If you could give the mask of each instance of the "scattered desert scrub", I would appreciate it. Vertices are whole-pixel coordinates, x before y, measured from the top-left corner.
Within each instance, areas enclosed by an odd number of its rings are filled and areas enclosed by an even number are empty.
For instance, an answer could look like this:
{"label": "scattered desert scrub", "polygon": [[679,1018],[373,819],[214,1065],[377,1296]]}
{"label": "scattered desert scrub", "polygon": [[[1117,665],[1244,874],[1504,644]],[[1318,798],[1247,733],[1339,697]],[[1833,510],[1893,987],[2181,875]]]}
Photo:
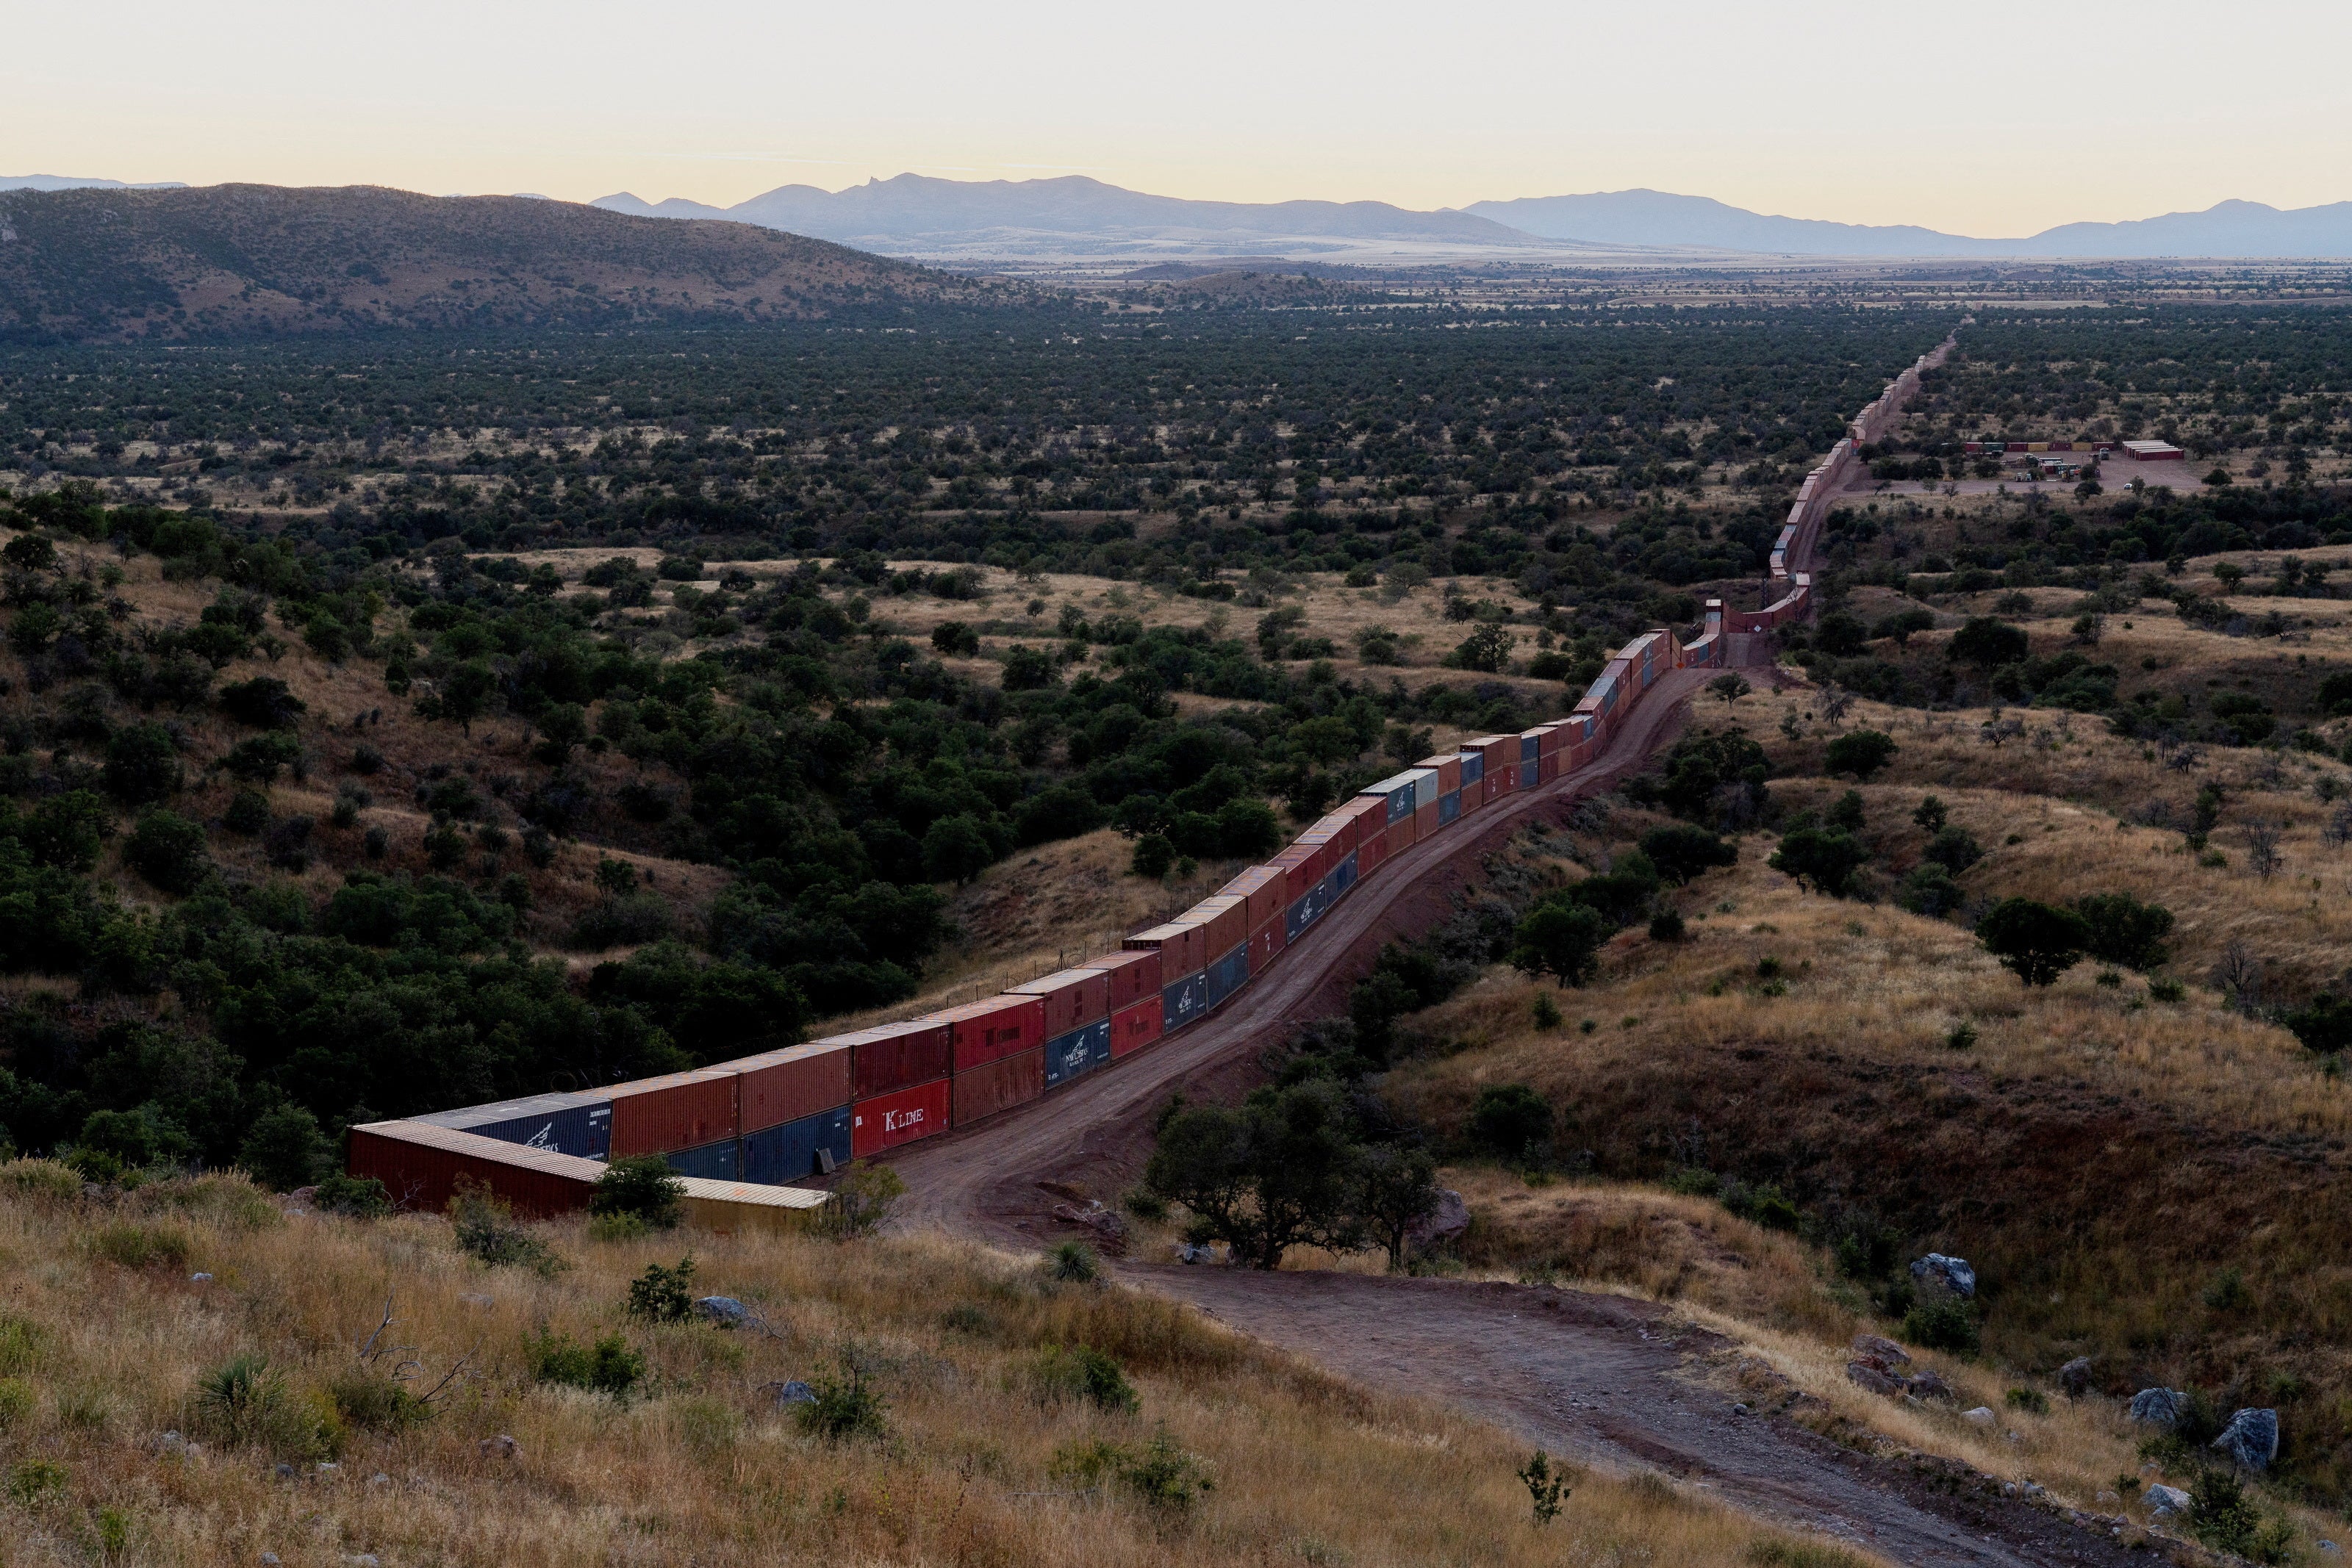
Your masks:
{"label": "scattered desert scrub", "polygon": [[[541,1244],[572,1265],[551,1275],[469,1260],[441,1218],[281,1215],[238,1178],[154,1182],[108,1205],[39,1179],[47,1166],[0,1166],[0,1245],[25,1282],[0,1327],[0,1458],[25,1478],[20,1505],[0,1515],[0,1546],[13,1561],[58,1561],[65,1542],[119,1539],[136,1562],[189,1564],[374,1554],[388,1563],[756,1563],[814,1553],[846,1561],[1033,1563],[1258,1563],[1313,1546],[1320,1560],[1402,1564],[1467,1556],[1506,1565],[1619,1552],[1692,1565],[1735,1561],[1777,1534],[1706,1503],[1660,1509],[1630,1486],[1579,1474],[1564,1517],[1538,1534],[1514,1472],[1528,1456],[1501,1434],[1426,1406],[1370,1396],[1238,1337],[1187,1308],[1116,1287],[1055,1283],[1033,1263],[934,1239],[852,1243],[693,1235],[694,1284],[753,1304],[758,1328],[631,1318],[629,1284],[679,1257],[677,1235],[600,1243],[578,1222],[534,1228]],[[95,1238],[124,1226],[173,1226],[185,1240],[185,1270],[111,1261]],[[827,1419],[804,1421],[778,1392],[794,1379],[832,1393]]]}

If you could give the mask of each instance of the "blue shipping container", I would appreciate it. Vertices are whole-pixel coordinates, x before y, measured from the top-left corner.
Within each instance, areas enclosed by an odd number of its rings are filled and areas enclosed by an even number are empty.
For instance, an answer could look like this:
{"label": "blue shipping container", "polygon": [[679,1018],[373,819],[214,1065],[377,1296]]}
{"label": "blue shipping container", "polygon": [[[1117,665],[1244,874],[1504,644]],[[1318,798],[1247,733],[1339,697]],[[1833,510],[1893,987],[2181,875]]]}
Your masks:
{"label": "blue shipping container", "polygon": [[1354,885],[1358,879],[1358,852],[1351,852],[1322,881],[1327,893],[1326,907],[1338,902],[1340,897]]}
{"label": "blue shipping container", "polygon": [[1460,790],[1443,794],[1438,800],[1440,827],[1450,824],[1459,818],[1461,807]]}
{"label": "blue shipping container", "polygon": [[667,1153],[662,1157],[681,1176],[725,1181],[737,1181],[740,1166],[740,1146],[737,1139],[731,1137],[688,1150]]}
{"label": "blue shipping container", "polygon": [[602,1160],[609,1155],[612,1110],[609,1101],[555,1106],[539,1113],[460,1129],[474,1134],[544,1151]]}
{"label": "blue shipping container", "polygon": [[1296,942],[1328,909],[1331,902],[1328,874],[1325,878],[1289,906],[1286,913],[1286,942]]}
{"label": "blue shipping container", "polygon": [[1204,971],[1181,977],[1163,988],[1163,1035],[1198,1019],[1207,1009],[1207,978]]}
{"label": "blue shipping container", "polygon": [[1483,781],[1484,754],[1480,751],[1466,751],[1460,754],[1461,781],[1465,787]]}
{"label": "blue shipping container", "polygon": [[1207,1007],[1213,1009],[1247,983],[1249,977],[1249,950],[1247,943],[1243,943],[1209,967],[1207,973]]}
{"label": "blue shipping container", "polygon": [[[783,1185],[847,1165],[851,1159],[851,1107],[845,1105],[745,1135],[742,1141],[741,1180],[751,1184]],[[830,1166],[819,1155],[830,1155]]]}
{"label": "blue shipping container", "polygon": [[1110,1036],[1109,1023],[1107,1018],[1049,1040],[1045,1047],[1045,1084],[1050,1089],[1109,1061]]}

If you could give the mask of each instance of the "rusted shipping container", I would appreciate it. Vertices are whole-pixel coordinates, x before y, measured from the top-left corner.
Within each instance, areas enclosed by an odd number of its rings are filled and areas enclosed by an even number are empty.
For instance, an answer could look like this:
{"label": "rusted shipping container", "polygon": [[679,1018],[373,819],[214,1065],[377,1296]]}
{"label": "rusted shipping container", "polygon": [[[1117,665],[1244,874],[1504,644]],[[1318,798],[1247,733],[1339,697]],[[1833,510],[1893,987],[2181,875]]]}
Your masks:
{"label": "rusted shipping container", "polygon": [[1103,972],[1108,983],[1108,1007],[1115,1013],[1148,998],[1157,1000],[1162,983],[1160,954],[1155,947],[1106,955],[1081,967]]}
{"label": "rusted shipping container", "polygon": [[1202,901],[1186,912],[1181,918],[1199,923],[1203,928],[1206,951],[1212,954],[1222,954],[1245,940],[1248,928],[1248,904],[1246,899],[1232,895],[1217,895]]}
{"label": "rusted shipping container", "polygon": [[1271,864],[1283,872],[1285,879],[1283,902],[1286,908],[1314,887],[1323,873],[1319,866],[1321,845],[1294,844],[1277,855]]}
{"label": "rusted shipping container", "polygon": [[1280,914],[1253,930],[1248,946],[1250,971],[1255,975],[1264,970],[1286,946],[1286,922]]}
{"label": "rusted shipping container", "polygon": [[1163,1005],[1160,998],[1154,994],[1112,1014],[1111,1019],[1110,1053],[1114,1060],[1147,1047],[1160,1038],[1164,1028]]}
{"label": "rusted shipping container", "polygon": [[666,1152],[663,1156],[672,1169],[683,1176],[730,1182],[740,1179],[740,1146],[739,1139],[730,1137],[691,1149]]}
{"label": "rusted shipping container", "polygon": [[1462,782],[1461,759],[1459,754],[1447,754],[1425,758],[1416,765],[1416,768],[1433,771],[1438,776],[1437,792],[1441,795],[1458,790]]}
{"label": "rusted shipping container", "polygon": [[1279,868],[1268,865],[1253,866],[1238,875],[1219,891],[1222,895],[1244,898],[1246,902],[1248,927],[1254,930],[1279,914],[1283,902],[1285,877]]}
{"label": "rusted shipping container", "polygon": [[611,1155],[614,1159],[692,1149],[739,1134],[738,1077],[730,1068],[711,1068],[616,1084],[610,1091],[613,1105]]}
{"label": "rusted shipping container", "polygon": [[1044,1046],[1017,1054],[996,1059],[967,1071],[960,1070],[952,1081],[952,1124],[960,1128],[1036,1098],[1044,1092]]}
{"label": "rusted shipping container", "polygon": [[[1045,997],[1022,987],[1016,990],[930,1015],[931,1019],[948,1022],[951,1031],[950,1064],[954,1072],[1040,1047],[1048,1030],[1048,1002]],[[1099,995],[1107,995],[1107,984],[1089,971],[1086,988]],[[1084,1005],[1084,996],[1062,998],[1066,1011]]]}
{"label": "rusted shipping container", "polygon": [[1205,933],[1198,924],[1179,919],[1129,936],[1123,945],[1129,949],[1157,951],[1160,956],[1161,986],[1163,991],[1175,976],[1194,974],[1206,967],[1207,953]]}
{"label": "rusted shipping container", "polygon": [[1434,835],[1444,822],[1439,801],[1433,799],[1429,803],[1419,808],[1416,813],[1416,840],[1425,840]]}
{"label": "rusted shipping container", "polygon": [[852,1072],[853,1048],[847,1045],[811,1043],[746,1058],[724,1064],[738,1073],[739,1120],[744,1136],[848,1104],[854,1097]]}
{"label": "rusted shipping container", "polygon": [[1036,1042],[1109,1014],[1109,980],[1100,970],[1077,965],[1008,988],[1006,995],[1035,997],[1042,1004],[1042,1036]]}
{"label": "rusted shipping container", "polygon": [[1326,814],[1316,821],[1309,830],[1310,834],[1319,835],[1337,847],[1337,852],[1344,854],[1355,847],[1359,831],[1357,815],[1343,808]]}
{"label": "rusted shipping container", "polygon": [[953,1057],[953,1024],[933,1016],[877,1026],[846,1037],[852,1042],[854,1099],[861,1101],[945,1077],[950,1072]]}
{"label": "rusted shipping container", "polygon": [[346,1169],[349,1175],[382,1181],[392,1202],[404,1208],[436,1213],[446,1207],[459,1183],[486,1187],[524,1217],[536,1218],[582,1210],[604,1165],[583,1157],[549,1153],[461,1131],[413,1122],[388,1122],[352,1126],[348,1134]]}
{"label": "rusted shipping container", "polygon": [[1357,850],[1359,877],[1369,876],[1387,859],[1391,829],[1385,825],[1364,833]]}
{"label": "rusted shipping container", "polygon": [[1043,1073],[1045,1088],[1055,1088],[1110,1061],[1110,1024],[1107,1019],[1061,1036],[1046,1044],[1043,1053]]}
{"label": "rusted shipping container", "polygon": [[950,1079],[940,1077],[930,1082],[904,1087],[881,1095],[860,1100],[852,1105],[852,1150],[854,1157],[862,1158],[944,1131],[950,1124],[951,1110]]}
{"label": "rusted shipping container", "polygon": [[780,1185],[831,1173],[852,1159],[852,1107],[844,1103],[791,1122],[750,1132],[742,1139],[741,1181],[758,1184]]}
{"label": "rusted shipping container", "polygon": [[1392,821],[1388,827],[1386,851],[1387,858],[1392,858],[1418,841],[1418,813],[1413,813]]}

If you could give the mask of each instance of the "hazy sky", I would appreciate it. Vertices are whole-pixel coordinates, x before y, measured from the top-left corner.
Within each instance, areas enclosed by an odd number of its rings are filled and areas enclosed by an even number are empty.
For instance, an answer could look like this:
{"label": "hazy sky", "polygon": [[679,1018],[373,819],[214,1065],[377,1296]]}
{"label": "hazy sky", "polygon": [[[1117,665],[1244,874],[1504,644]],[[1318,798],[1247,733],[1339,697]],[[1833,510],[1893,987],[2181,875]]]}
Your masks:
{"label": "hazy sky", "polygon": [[2134,218],[2238,196],[2293,207],[2352,198],[2352,5],[2276,1],[1918,4],[1723,0],[1496,0],[1475,6],[1206,1],[1166,8],[1074,3],[825,5],[677,0],[663,5],[428,0],[374,5],[274,0],[78,0],[12,5],[0,62],[0,172],[310,184],[374,183],[434,193],[530,191],[582,201],[623,189],[727,204],[789,182],[836,188],[907,171],[979,180],[1079,172],[1157,193],[1242,200],[1374,198],[1424,208],[1502,197],[1652,186],[1794,215],[2016,236],[2064,220]]}

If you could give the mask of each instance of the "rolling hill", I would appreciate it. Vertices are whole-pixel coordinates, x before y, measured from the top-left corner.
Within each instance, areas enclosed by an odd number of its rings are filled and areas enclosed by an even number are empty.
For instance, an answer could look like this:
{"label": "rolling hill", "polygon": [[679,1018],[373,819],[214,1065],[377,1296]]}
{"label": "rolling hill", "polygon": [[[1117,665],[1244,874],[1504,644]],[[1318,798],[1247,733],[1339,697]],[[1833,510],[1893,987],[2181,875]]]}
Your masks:
{"label": "rolling hill", "polygon": [[0,341],[151,339],[397,329],[801,320],[884,309],[1011,302],[1026,297],[1007,286],[963,278],[752,225],[661,224],[574,204],[509,197],[438,198],[374,187],[307,188],[226,185],[176,190],[89,189],[0,192]]}

